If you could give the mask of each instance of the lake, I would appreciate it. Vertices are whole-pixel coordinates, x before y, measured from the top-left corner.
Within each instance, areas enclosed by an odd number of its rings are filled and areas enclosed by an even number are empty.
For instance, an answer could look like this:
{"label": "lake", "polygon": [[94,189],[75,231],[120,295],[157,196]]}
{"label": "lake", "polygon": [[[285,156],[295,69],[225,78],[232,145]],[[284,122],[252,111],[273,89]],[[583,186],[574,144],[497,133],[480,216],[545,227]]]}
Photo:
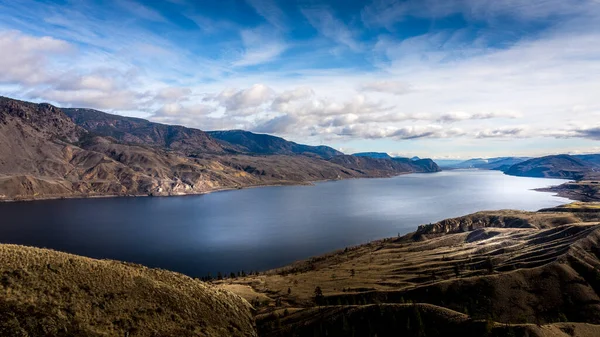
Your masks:
{"label": "lake", "polygon": [[218,192],[205,195],[177,197],[107,198],[56,200],[10,203],[0,203],[0,242],[45,247],[90,257],[122,260],[177,271],[196,277],[223,272],[271,269],[301,259],[369,241],[414,231],[418,225],[484,210],[508,209],[536,210],[569,202],[569,200],[530,189],[560,184],[565,180],[515,177],[496,171],[457,170],[430,174],[410,174],[392,178],[344,180],[318,183],[314,186],[296,186],[268,187]]}

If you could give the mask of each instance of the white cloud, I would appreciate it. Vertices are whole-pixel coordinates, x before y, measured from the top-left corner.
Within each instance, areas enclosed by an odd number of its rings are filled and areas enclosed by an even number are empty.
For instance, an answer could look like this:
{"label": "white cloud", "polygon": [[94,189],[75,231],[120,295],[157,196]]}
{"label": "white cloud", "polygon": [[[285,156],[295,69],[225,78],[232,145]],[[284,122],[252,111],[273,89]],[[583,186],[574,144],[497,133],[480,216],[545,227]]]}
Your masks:
{"label": "white cloud", "polygon": [[236,111],[243,114],[252,113],[252,111],[248,112],[247,110],[251,108],[256,108],[268,102],[274,95],[274,90],[263,84],[255,84],[248,88],[240,90],[232,89],[227,89],[213,97],[209,97],[208,100],[216,101],[226,108],[227,111]]}
{"label": "white cloud", "polygon": [[522,115],[516,112],[512,111],[498,111],[490,112],[470,113],[462,111],[454,111],[441,114],[437,120],[442,123],[449,123],[461,121],[472,120],[480,120],[500,118],[509,119],[515,119],[521,117]]}
{"label": "white cloud", "polygon": [[272,33],[265,32],[267,29],[263,27],[262,29],[242,30],[240,34],[245,48],[241,56],[242,57],[231,64],[236,67],[252,66],[272,61],[285,51],[287,47],[285,43],[284,43]]}
{"label": "white cloud", "polygon": [[362,49],[362,45],[354,36],[351,30],[341,21],[334,16],[329,10],[321,8],[303,8],[302,12],[312,26],[320,32],[323,36],[343,45],[356,52]]}
{"label": "white cloud", "polygon": [[180,87],[164,87],[166,88],[159,89],[156,94],[155,97],[156,100],[167,102],[175,102],[183,100],[187,100],[192,93],[192,91],[190,88]]}
{"label": "white cloud", "polygon": [[402,95],[410,92],[410,87],[408,84],[398,81],[383,80],[379,81],[368,82],[363,84],[359,87],[359,91],[370,92],[377,92],[388,93],[396,95]]}
{"label": "white cloud", "polygon": [[275,2],[274,0],[246,0],[256,11],[260,15],[273,26],[281,30],[286,28],[285,22],[285,15]]}
{"label": "white cloud", "polygon": [[540,1],[502,0],[457,0],[451,1],[431,0],[409,1],[381,0],[374,0],[362,9],[361,17],[366,26],[377,27],[383,27],[391,31],[395,31],[394,24],[407,20],[412,17],[427,18],[441,18],[456,14],[460,14],[469,21],[483,21],[494,25],[502,19],[510,19],[522,22],[533,22],[550,18],[557,19],[575,15],[589,15],[590,9],[598,11],[597,0],[548,0]]}
{"label": "white cloud", "polygon": [[16,31],[0,31],[0,50],[3,51],[0,60],[0,83],[15,83],[28,86],[32,85],[45,84],[59,78],[60,73],[54,69],[54,63],[58,62],[58,58],[62,57],[74,51],[75,48],[65,41],[59,40],[48,36],[40,37],[28,36]]}
{"label": "white cloud", "polygon": [[[599,3],[586,0],[549,1],[483,0],[386,2],[373,0],[360,14],[352,18],[333,15],[335,8],[305,8],[301,11],[320,36],[294,41],[291,23],[273,2],[250,1],[265,21],[262,26],[245,26],[241,23],[204,17],[184,3],[176,6],[204,29],[179,30],[165,18],[142,10],[130,26],[122,24],[123,16],[111,16],[110,9],[87,2],[71,2],[67,5],[24,1],[0,3],[0,49],[5,51],[0,59],[0,84],[3,91],[14,93],[16,98],[50,101],[66,106],[79,106],[132,112],[159,121],[209,129],[242,128],[271,132],[300,142],[332,141],[331,145],[362,149],[368,144],[378,150],[409,153],[424,151],[440,155],[526,147],[558,150],[591,148],[598,141],[600,57]],[[384,28],[392,31],[409,16],[431,19],[431,31],[418,36],[400,39],[404,34],[383,34],[374,40],[364,39]],[[451,14],[463,15],[469,27],[459,30],[436,29],[436,19]],[[160,33],[139,23],[139,19],[159,22]],[[373,30],[365,32],[361,19]],[[395,140],[420,139],[409,143]],[[535,25],[535,33],[526,34]],[[497,39],[504,33],[509,39]],[[125,4],[135,7],[139,2]]]}
{"label": "white cloud", "polygon": [[128,10],[133,15],[150,21],[159,22],[167,22],[167,19],[161,14],[157,11],[147,6],[133,0],[118,0],[117,3]]}

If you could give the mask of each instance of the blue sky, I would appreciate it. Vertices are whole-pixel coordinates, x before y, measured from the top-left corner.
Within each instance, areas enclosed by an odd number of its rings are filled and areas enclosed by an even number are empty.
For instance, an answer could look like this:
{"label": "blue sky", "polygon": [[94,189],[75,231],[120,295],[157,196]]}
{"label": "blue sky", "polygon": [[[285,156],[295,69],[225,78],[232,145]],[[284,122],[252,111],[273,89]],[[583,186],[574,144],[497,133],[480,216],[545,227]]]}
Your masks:
{"label": "blue sky", "polygon": [[224,0],[218,1],[164,0],[60,1],[0,0],[0,94],[20,99],[49,102],[66,107],[85,107],[172,124],[180,124],[205,130],[238,128],[278,135],[302,143],[327,144],[344,151],[386,151],[394,154],[455,158],[545,154],[571,152],[600,152],[600,2],[596,0],[512,0],[328,1]]}

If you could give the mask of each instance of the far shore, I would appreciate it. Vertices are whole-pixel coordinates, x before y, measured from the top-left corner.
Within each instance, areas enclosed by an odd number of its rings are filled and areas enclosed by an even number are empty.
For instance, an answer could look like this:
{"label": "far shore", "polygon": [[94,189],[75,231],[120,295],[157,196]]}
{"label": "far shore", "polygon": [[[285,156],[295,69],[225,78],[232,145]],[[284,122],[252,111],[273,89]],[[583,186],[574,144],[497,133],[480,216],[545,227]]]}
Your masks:
{"label": "far shore", "polygon": [[[167,193],[153,194],[101,194],[87,195],[81,194],[32,197],[2,198],[0,195],[0,203],[21,202],[70,199],[83,199],[106,198],[121,198],[152,197],[175,197],[196,196],[219,192],[255,188],[285,186],[313,186],[315,183],[333,181],[337,181],[353,179],[378,179],[391,178],[403,175],[418,173],[416,172],[406,172],[404,173],[399,173],[386,176],[378,176],[354,177],[335,179],[324,179],[299,182],[292,181],[288,182],[267,183],[263,184],[234,187],[227,187],[199,192],[179,193],[171,194]],[[437,172],[427,172],[430,173],[439,173]]]}

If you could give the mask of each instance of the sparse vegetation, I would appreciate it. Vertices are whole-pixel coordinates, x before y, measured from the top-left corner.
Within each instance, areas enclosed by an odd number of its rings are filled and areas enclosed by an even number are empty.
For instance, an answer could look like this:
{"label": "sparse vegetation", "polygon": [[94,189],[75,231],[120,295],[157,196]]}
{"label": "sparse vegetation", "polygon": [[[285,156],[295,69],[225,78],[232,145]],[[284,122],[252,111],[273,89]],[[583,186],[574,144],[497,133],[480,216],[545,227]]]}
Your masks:
{"label": "sparse vegetation", "polygon": [[234,336],[255,336],[251,311],[247,302],[232,293],[176,273],[116,261],[96,260],[48,250],[11,245],[0,245],[0,336],[7,336]]}
{"label": "sparse vegetation", "polygon": [[[353,333],[366,336],[389,336],[383,331],[376,331],[375,325],[362,327],[361,320],[352,320],[353,312],[371,322],[377,321],[381,311],[397,311],[380,324],[395,325],[394,335],[419,336],[441,336],[453,329],[454,323],[447,318],[435,318],[422,310],[421,303],[428,303],[438,310],[447,310],[470,319],[469,327],[457,323],[463,336],[537,336],[552,330],[560,335],[565,320],[600,324],[600,308],[590,302],[598,300],[600,273],[584,265],[594,265],[600,271],[600,250],[595,246],[600,239],[600,209],[593,204],[580,204],[562,209],[552,209],[535,212],[501,211],[479,213],[424,226],[417,232],[398,238],[386,239],[320,256],[248,279],[243,282],[271,298],[272,303],[293,284],[293,296],[282,296],[282,305],[290,311],[289,316],[281,320],[281,330],[263,330],[261,311],[269,311],[269,306],[263,306],[258,315],[259,330],[266,336],[313,336],[313,331],[320,331],[316,335]],[[399,309],[403,305],[417,305],[425,329],[423,334],[416,329],[418,321],[416,313]],[[600,331],[600,325],[586,332],[586,326],[568,323],[577,333],[591,337]],[[304,324],[308,327],[305,333],[286,334]],[[315,304],[319,306],[319,311],[311,311]],[[332,278],[332,274],[349,276]]]}

